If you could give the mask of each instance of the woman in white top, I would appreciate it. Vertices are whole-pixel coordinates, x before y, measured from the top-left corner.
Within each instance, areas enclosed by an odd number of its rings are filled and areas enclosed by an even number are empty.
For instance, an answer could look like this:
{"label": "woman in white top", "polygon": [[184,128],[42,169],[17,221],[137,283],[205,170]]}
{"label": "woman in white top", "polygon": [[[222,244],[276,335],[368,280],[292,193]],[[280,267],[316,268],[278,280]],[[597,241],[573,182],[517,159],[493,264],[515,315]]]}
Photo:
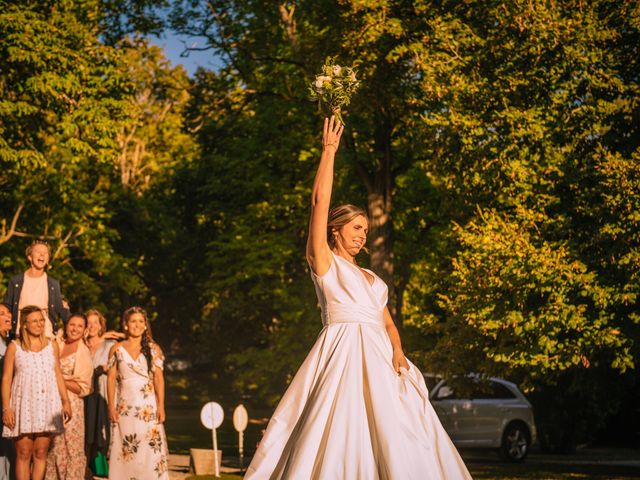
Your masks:
{"label": "woman in white top", "polygon": [[16,480],[40,480],[44,479],[46,461],[51,435],[61,433],[65,422],[71,418],[71,409],[69,399],[59,363],[59,352],[58,345],[44,335],[45,318],[39,307],[27,305],[21,312],[21,324],[20,339],[12,342],[9,346],[6,353],[2,381],[3,437],[14,438],[17,452],[16,469]]}

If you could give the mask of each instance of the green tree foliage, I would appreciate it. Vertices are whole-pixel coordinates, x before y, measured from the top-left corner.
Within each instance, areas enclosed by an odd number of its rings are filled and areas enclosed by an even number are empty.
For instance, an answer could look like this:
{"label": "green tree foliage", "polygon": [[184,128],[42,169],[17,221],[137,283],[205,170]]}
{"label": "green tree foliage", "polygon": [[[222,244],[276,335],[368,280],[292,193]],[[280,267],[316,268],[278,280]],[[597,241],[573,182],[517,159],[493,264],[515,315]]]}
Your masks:
{"label": "green tree foliage", "polygon": [[[357,63],[361,87],[349,106],[348,127],[337,161],[334,201],[366,205],[371,215],[370,264],[390,286],[390,306],[402,327],[406,350],[424,369],[452,374],[478,373],[505,376],[525,386],[537,403],[554,406],[539,414],[546,445],[570,447],[640,387],[634,359],[638,357],[640,272],[640,184],[638,58],[640,7],[632,1],[472,1],[338,0],[262,2],[189,0],[175,4],[170,21],[181,32],[203,36],[224,64],[217,72],[200,70],[193,81],[132,31],[158,29],[163,1],[0,3],[0,144],[1,280],[21,269],[24,241],[42,235],[54,242],[54,274],[63,278],[66,293],[77,306],[101,304],[115,313],[133,302],[142,302],[158,313],[156,334],[196,360],[227,367],[238,390],[270,403],[276,402],[321,326],[304,253],[310,190],[319,152],[320,122],[307,87],[328,55],[345,65]],[[616,386],[621,375],[629,389]]]}
{"label": "green tree foliage", "polygon": [[[64,291],[75,310],[97,306],[115,316],[132,302],[153,302],[144,278],[146,260],[162,249],[129,249],[130,242],[144,244],[142,232],[159,231],[169,217],[148,212],[154,208],[151,191],[160,198],[176,164],[187,160],[195,145],[184,132],[181,110],[188,100],[188,80],[182,68],[171,68],[157,47],[149,47],[144,41],[123,39],[117,46],[106,45],[99,40],[101,11],[98,3],[62,2],[52,4],[6,5],[0,16],[0,48],[2,100],[0,104],[0,137],[2,236],[0,240],[2,268],[1,282],[4,289],[8,277],[25,269],[24,248],[34,237],[49,239],[53,253],[51,273],[63,281]],[[139,228],[134,231],[128,228],[133,222]]]}
{"label": "green tree foliage", "polygon": [[126,269],[109,244],[118,233],[107,225],[112,213],[108,210],[109,185],[113,170],[113,157],[117,149],[116,136],[123,111],[121,76],[118,71],[118,52],[102,45],[88,27],[79,19],[71,3],[54,7],[9,5],[0,13],[1,59],[0,156],[2,175],[0,200],[3,214],[3,288],[8,276],[24,269],[24,245],[34,237],[45,237],[52,243],[54,275],[66,278],[66,294],[75,299],[81,297],[92,303],[97,302],[101,288],[92,282],[86,268],[74,269],[71,259],[83,266],[91,265],[99,276],[117,279],[125,289],[135,290],[140,286],[136,278],[126,276]]}
{"label": "green tree foliage", "polygon": [[457,374],[471,370],[509,376],[532,388],[544,388],[562,381],[576,386],[575,377],[598,389],[600,413],[577,408],[575,399],[557,404],[577,417],[583,413],[601,421],[603,410],[614,408],[602,370],[623,372],[633,366],[638,347],[631,342],[637,338],[638,240],[638,113],[638,5],[632,2],[569,2],[550,4],[543,2],[501,2],[434,5],[428,2],[415,5],[422,15],[416,17],[426,41],[415,41],[396,50],[399,58],[413,58],[421,83],[417,102],[423,110],[421,132],[431,154],[424,167],[434,175],[445,198],[458,206],[443,254],[452,259],[448,265],[429,254],[415,264],[408,297],[412,325],[438,339],[428,344],[427,364]]}
{"label": "green tree foliage", "polygon": [[[217,120],[200,137],[204,145],[223,139],[225,153],[234,143],[251,153],[244,165],[251,176],[238,184],[255,238],[236,214],[226,222],[224,242],[215,244],[226,265],[235,259],[246,269],[274,273],[289,257],[279,257],[286,228],[304,228],[304,215],[288,218],[273,238],[255,198],[304,208],[306,199],[282,195],[276,200],[254,184],[271,169],[272,142],[284,147],[278,158],[287,163],[308,150],[315,128],[301,108],[304,87],[328,54],[348,63],[358,59],[362,89],[353,101],[337,179],[337,199],[366,199],[372,218],[372,266],[396,289],[398,318],[404,318],[408,342],[427,368],[460,375],[471,371],[508,376],[531,390],[548,388],[565,378],[604,378],[602,371],[623,372],[633,365],[637,336],[637,232],[638,6],[632,2],[406,2],[398,1],[282,2],[276,5],[239,1],[212,3],[188,11],[177,9],[176,26],[208,38],[211,47],[227,61],[218,85],[227,91],[209,104]],[[293,287],[265,289],[265,300],[283,310],[245,325],[250,348],[233,357],[247,368],[257,357],[264,360],[254,372],[272,389],[267,363],[282,371],[275,359],[288,355],[287,308],[304,303],[275,297],[299,292],[298,280]],[[208,290],[234,292],[226,299],[241,312],[247,289],[238,275],[219,277],[214,272]],[[298,259],[286,271],[304,271],[301,245],[287,244]],[[268,258],[249,256],[250,244],[269,237],[260,253],[271,252]],[[298,192],[310,185],[310,177],[296,177],[288,192]],[[212,169],[212,176],[229,178],[230,169],[222,165]],[[275,124],[286,134],[264,138]],[[246,125],[251,119],[251,129],[231,130],[223,125]],[[289,320],[303,338],[305,324]],[[211,311],[230,307],[213,302]],[[300,135],[303,143],[286,144]]]}

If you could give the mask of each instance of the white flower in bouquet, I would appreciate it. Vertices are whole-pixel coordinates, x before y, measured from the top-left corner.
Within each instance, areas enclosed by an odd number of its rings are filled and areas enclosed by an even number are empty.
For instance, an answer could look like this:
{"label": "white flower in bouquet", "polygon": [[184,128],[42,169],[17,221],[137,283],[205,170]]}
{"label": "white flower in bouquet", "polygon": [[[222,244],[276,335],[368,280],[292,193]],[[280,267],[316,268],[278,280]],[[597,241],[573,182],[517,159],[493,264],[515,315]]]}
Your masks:
{"label": "white flower in bouquet", "polygon": [[324,116],[335,115],[341,123],[345,124],[342,115],[344,112],[343,108],[349,104],[353,95],[359,86],[355,70],[351,67],[347,67],[335,64],[333,58],[328,57],[322,68],[322,73],[316,75],[315,79],[308,88],[313,99],[318,101],[319,107],[321,112]]}

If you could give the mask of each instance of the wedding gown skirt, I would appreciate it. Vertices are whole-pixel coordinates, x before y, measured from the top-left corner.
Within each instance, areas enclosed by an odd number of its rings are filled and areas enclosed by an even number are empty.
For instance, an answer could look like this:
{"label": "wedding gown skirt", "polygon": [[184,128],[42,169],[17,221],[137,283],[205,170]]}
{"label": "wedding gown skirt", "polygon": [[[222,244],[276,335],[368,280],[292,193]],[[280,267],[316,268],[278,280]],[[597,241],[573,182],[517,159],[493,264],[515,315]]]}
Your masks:
{"label": "wedding gown skirt", "polygon": [[324,326],[315,344],[280,401],[244,479],[289,479],[366,480],[371,479],[410,480],[454,480],[471,478],[463,462],[436,415],[429,401],[427,388],[419,370],[412,363],[398,375],[392,367],[392,349],[383,321],[382,313],[387,300],[387,286],[376,275],[372,286],[357,267],[341,257],[335,256],[328,272],[321,277],[313,276],[321,308]]}

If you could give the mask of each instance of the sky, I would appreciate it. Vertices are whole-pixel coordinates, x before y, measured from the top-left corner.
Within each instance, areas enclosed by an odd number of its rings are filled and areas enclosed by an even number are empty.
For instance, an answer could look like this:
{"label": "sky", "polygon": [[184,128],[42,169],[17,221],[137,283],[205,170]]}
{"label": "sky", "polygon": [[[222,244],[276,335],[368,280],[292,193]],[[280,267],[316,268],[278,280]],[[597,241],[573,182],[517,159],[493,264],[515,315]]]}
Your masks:
{"label": "sky", "polygon": [[151,43],[164,49],[166,57],[175,65],[182,64],[192,78],[198,67],[210,69],[218,69],[221,65],[221,60],[214,54],[213,50],[201,51],[190,51],[187,56],[180,56],[185,49],[185,45],[198,47],[202,47],[206,46],[206,41],[202,38],[179,35],[167,29],[160,37],[154,36],[148,37]]}

